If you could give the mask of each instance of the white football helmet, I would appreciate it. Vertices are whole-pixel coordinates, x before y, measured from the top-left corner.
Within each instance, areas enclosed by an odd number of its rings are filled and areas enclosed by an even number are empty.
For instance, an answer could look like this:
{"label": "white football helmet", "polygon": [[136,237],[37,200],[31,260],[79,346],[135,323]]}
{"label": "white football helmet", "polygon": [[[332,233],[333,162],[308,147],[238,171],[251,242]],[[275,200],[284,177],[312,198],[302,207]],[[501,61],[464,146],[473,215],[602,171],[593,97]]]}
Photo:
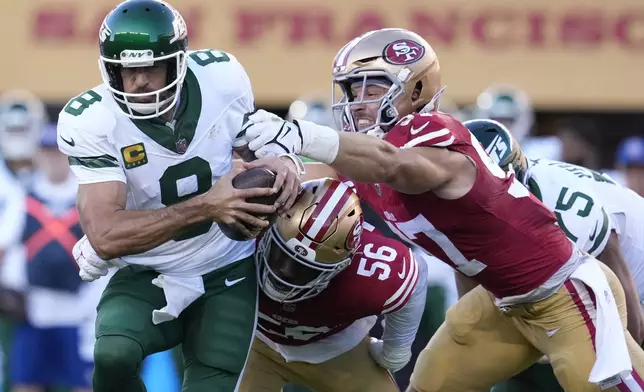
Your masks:
{"label": "white football helmet", "polygon": [[42,101],[32,93],[24,90],[9,90],[0,95],[0,153],[5,160],[24,160],[33,158],[39,146],[41,134],[47,121],[45,107]]}

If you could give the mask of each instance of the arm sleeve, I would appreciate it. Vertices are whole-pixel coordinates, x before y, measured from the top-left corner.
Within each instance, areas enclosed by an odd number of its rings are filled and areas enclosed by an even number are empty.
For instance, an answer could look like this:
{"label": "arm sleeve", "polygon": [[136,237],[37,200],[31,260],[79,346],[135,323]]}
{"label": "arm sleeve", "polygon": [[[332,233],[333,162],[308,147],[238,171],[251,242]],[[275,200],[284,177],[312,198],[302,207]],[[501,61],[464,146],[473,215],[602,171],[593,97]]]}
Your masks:
{"label": "arm sleeve", "polygon": [[[61,114],[58,125],[58,146],[61,152],[67,155],[70,166],[77,179],[79,184],[86,184],[113,181],[127,182],[124,171],[118,159],[119,152],[109,141],[106,134],[99,129],[86,129],[90,126],[78,121],[69,120],[69,115]],[[96,128],[103,128],[110,125],[97,121]]]}
{"label": "arm sleeve", "polygon": [[418,265],[418,279],[410,295],[408,300],[403,307],[393,312],[384,314],[385,322],[383,337],[383,357],[411,354],[411,346],[414,340],[421,321],[425,305],[427,290],[427,267],[423,261],[417,263]]}

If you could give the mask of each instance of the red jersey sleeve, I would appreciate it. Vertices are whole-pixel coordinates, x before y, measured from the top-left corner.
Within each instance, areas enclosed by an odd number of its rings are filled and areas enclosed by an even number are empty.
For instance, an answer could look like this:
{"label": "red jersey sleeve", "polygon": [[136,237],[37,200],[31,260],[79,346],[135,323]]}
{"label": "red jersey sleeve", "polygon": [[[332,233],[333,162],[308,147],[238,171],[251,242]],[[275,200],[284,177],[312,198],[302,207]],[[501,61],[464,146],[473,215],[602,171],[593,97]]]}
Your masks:
{"label": "red jersey sleeve", "polygon": [[404,148],[421,147],[428,147],[451,148],[468,142],[469,138],[469,131],[457,120],[446,114],[438,112],[430,113],[416,113],[403,117],[386,135],[386,140],[398,147]]}
{"label": "red jersey sleeve", "polygon": [[365,287],[370,293],[369,299],[372,309],[380,309],[380,313],[389,313],[400,309],[406,304],[417,281],[419,272],[417,263],[410,249],[402,243],[375,233],[366,231],[362,235],[360,248],[353,262],[357,264],[357,274],[370,278],[366,284],[370,287]]}

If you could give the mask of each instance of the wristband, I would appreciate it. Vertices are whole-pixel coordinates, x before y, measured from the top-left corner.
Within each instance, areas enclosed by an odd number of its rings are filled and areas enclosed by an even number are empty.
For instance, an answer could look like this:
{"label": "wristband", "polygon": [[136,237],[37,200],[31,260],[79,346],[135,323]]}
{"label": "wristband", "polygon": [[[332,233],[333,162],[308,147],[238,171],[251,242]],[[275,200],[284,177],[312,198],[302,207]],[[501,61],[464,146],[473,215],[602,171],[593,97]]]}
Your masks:
{"label": "wristband", "polygon": [[337,157],[339,150],[339,133],[330,127],[323,126],[307,121],[297,120],[295,122],[300,129],[302,136],[302,144],[301,155],[326,164],[330,164],[334,162]]}
{"label": "wristband", "polygon": [[278,158],[287,158],[291,160],[294,164],[295,165],[297,170],[297,174],[300,176],[306,175],[306,171],[303,163],[299,156],[298,156],[294,154],[284,153],[279,155],[278,154]]}

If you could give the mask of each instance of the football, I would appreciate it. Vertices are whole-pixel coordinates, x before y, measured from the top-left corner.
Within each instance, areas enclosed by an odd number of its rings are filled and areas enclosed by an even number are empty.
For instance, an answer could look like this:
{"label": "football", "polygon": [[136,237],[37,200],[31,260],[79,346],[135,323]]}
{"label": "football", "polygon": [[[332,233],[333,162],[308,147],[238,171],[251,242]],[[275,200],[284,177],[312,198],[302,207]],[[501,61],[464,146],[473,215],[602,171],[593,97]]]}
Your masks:
{"label": "football", "polygon": [[[233,178],[232,183],[233,187],[237,189],[264,188],[269,188],[273,186],[277,175],[269,169],[261,167],[262,168],[253,168],[243,171]],[[218,225],[223,234],[236,241],[244,241],[248,239],[240,232],[234,228],[220,222]],[[274,204],[281,192],[276,193],[276,194],[264,197],[258,197],[247,199],[247,203],[253,203],[269,205]],[[278,214],[276,212],[268,216],[257,216],[260,218],[268,221],[274,223]],[[258,229],[249,227],[249,230],[255,231]]]}

